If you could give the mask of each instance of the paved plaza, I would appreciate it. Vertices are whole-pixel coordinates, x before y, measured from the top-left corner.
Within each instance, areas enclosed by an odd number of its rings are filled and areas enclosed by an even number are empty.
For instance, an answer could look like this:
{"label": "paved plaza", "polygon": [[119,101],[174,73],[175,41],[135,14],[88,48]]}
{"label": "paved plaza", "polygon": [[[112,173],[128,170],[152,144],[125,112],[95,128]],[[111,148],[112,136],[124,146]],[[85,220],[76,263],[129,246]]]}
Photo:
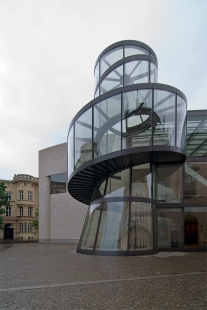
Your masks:
{"label": "paved plaza", "polygon": [[199,253],[161,252],[157,255],[137,257],[122,257],[92,256],[76,254],[76,246],[64,244],[55,244],[24,243],[11,245],[0,245],[1,259],[0,263],[1,269],[0,309],[4,310],[57,309],[67,309],[71,310],[86,309],[106,310],[111,309],[161,309],[165,310],[172,309],[207,309],[206,253]]}

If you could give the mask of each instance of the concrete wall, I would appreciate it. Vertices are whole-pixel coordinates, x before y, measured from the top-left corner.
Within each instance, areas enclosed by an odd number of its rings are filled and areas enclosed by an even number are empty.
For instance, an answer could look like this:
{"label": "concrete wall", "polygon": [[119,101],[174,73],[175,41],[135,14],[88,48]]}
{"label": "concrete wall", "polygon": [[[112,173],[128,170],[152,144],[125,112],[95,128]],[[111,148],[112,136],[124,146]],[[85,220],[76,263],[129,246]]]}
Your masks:
{"label": "concrete wall", "polygon": [[58,145],[39,151],[39,242],[48,242],[55,243],[53,242],[66,243],[77,243],[81,233],[87,210],[88,206],[81,203],[71,197],[68,192],[50,195],[50,176],[56,174],[67,172],[67,143],[62,144]]}

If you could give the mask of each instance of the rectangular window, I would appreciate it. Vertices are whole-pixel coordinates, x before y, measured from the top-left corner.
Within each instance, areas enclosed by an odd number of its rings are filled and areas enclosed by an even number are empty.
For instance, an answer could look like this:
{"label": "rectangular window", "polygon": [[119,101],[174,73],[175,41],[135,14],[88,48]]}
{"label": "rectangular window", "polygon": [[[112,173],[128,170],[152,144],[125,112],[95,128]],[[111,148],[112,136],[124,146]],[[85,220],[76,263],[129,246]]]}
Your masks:
{"label": "rectangular window", "polygon": [[23,232],[23,223],[19,223],[19,232]]}
{"label": "rectangular window", "polygon": [[6,192],[8,201],[11,201],[11,193],[7,193]]}
{"label": "rectangular window", "polygon": [[12,207],[8,206],[6,208],[6,216],[11,216],[11,208]]}
{"label": "rectangular window", "polygon": [[32,216],[32,210],[33,208],[32,207],[28,207],[28,216]]}
{"label": "rectangular window", "polygon": [[19,192],[20,196],[20,200],[23,200],[23,191],[21,191]]}
{"label": "rectangular window", "polygon": [[28,223],[28,232],[32,232],[32,228],[33,228],[31,223]]}
{"label": "rectangular window", "polygon": [[65,193],[66,191],[66,173],[60,173],[62,174],[58,174],[50,176],[50,193],[53,194]]}
{"label": "rectangular window", "polygon": [[27,183],[24,183],[24,186],[27,186]]}
{"label": "rectangular window", "polygon": [[28,200],[32,200],[32,192],[30,190],[28,193]]}
{"label": "rectangular window", "polygon": [[27,223],[25,221],[24,226],[24,232],[27,232]]}
{"label": "rectangular window", "polygon": [[20,216],[23,216],[23,206],[20,206]]}

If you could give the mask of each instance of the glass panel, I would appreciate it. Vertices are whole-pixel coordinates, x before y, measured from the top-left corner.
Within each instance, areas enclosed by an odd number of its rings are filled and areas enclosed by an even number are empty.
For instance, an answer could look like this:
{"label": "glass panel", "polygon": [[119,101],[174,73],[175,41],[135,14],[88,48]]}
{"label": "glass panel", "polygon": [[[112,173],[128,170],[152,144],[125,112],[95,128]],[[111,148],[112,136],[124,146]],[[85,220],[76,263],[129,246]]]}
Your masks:
{"label": "glass panel", "polygon": [[115,197],[130,196],[130,169],[126,169],[113,175],[109,177],[107,185],[106,193],[105,197]]}
{"label": "glass panel", "polygon": [[155,59],[155,56],[151,53],[150,52],[150,56]]}
{"label": "glass panel", "polygon": [[183,98],[179,96],[177,96],[177,143],[177,147],[182,147],[180,148],[186,149],[186,121],[187,105]]}
{"label": "glass panel", "polygon": [[98,183],[94,189],[92,199],[93,202],[94,200],[102,198],[104,196],[106,181],[106,177],[105,180]]}
{"label": "glass panel", "polygon": [[84,163],[92,159],[92,108],[90,108],[77,119],[75,123],[75,169],[82,165]]}
{"label": "glass panel", "polygon": [[134,55],[142,54],[149,55],[149,52],[145,49],[141,47],[131,45],[127,45],[123,48],[125,48],[125,57],[131,56]]}
{"label": "glass panel", "polygon": [[199,111],[201,115],[194,115],[194,111],[188,111],[187,116],[187,156],[207,156],[207,121],[206,110],[202,111]]}
{"label": "glass panel", "polygon": [[135,61],[132,61],[125,64],[124,69],[124,84],[125,86],[138,83],[148,83],[149,81],[149,70],[148,61],[144,61],[139,60]]}
{"label": "glass panel", "polygon": [[101,218],[96,246],[96,250],[107,250],[114,251],[118,250],[122,251],[123,250],[127,251],[128,231],[129,204],[128,202],[110,202],[108,203],[103,203],[103,208]]}
{"label": "glass panel", "polygon": [[100,86],[100,94],[101,94],[105,93],[113,89],[115,89],[123,86],[123,65],[120,66],[116,68],[109,74],[106,77],[101,83]]}
{"label": "glass panel", "polygon": [[79,248],[93,250],[96,234],[97,229],[98,225],[99,218],[101,210],[101,204],[94,204],[89,207],[89,209],[85,223],[79,244]]}
{"label": "glass panel", "polygon": [[60,173],[62,174],[58,174],[50,176],[50,193],[53,194],[66,193],[66,173]]}
{"label": "glass panel", "polygon": [[185,210],[185,246],[189,246],[202,247],[207,247],[207,211],[205,207],[185,207],[184,212]]}
{"label": "glass panel", "polygon": [[132,168],[132,183],[131,196],[151,198],[151,181],[152,181],[151,177],[150,164],[145,164],[137,166],[136,166]]}
{"label": "glass panel", "polygon": [[94,158],[99,157],[106,154],[117,151],[121,149],[121,95],[116,95],[105,100],[99,103],[94,106]]}
{"label": "glass panel", "polygon": [[96,86],[99,80],[99,61],[96,66],[94,74],[95,82],[95,86]]}
{"label": "glass panel", "polygon": [[157,192],[157,197],[158,198],[154,197],[155,200],[156,198],[158,202],[167,203],[178,203],[182,202],[183,184],[182,180],[183,178],[183,166],[177,165],[159,165],[158,168]]}
{"label": "glass panel", "polygon": [[150,62],[150,83],[157,83],[158,79],[158,70],[156,65],[152,62]]}
{"label": "glass panel", "polygon": [[98,87],[94,96],[94,98],[98,97],[99,95],[99,87]]}
{"label": "glass panel", "polygon": [[129,250],[146,250],[153,249],[153,240],[152,219],[152,215],[151,206],[149,203],[139,202],[131,202],[130,224],[129,235]]}
{"label": "glass panel", "polygon": [[101,58],[100,65],[100,69],[101,75],[113,64],[119,60],[123,58],[123,46],[116,48],[110,51]]}
{"label": "glass panel", "polygon": [[135,91],[123,93],[123,106],[122,137],[123,141],[122,144],[122,148],[127,148],[151,145],[152,141],[152,132],[151,127],[152,121],[151,116],[152,118],[152,90],[138,90],[140,91]]}
{"label": "glass panel", "polygon": [[74,126],[72,126],[69,133],[68,138],[68,178],[73,171],[74,169]]}
{"label": "glass panel", "polygon": [[175,208],[177,209],[169,208],[167,209],[163,208],[159,208],[157,214],[158,212],[158,247],[161,248],[179,248],[183,246],[183,220],[182,209]]}
{"label": "glass panel", "polygon": [[185,167],[185,202],[196,203],[207,203],[207,162],[186,162]]}
{"label": "glass panel", "polygon": [[167,145],[174,146],[175,144],[175,95],[176,94],[165,91],[159,90],[154,90],[154,127],[155,125],[154,137],[153,141],[154,145]]}

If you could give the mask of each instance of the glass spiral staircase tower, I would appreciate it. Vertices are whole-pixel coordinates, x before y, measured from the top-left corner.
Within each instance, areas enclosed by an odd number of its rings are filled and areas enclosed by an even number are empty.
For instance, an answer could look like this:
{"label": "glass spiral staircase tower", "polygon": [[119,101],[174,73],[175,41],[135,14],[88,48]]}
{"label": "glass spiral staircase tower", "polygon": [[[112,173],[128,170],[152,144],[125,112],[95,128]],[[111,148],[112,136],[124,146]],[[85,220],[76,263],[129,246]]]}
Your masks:
{"label": "glass spiral staircase tower", "polygon": [[[116,43],[106,48],[97,59],[94,72],[95,78],[95,84],[94,99],[83,107],[74,118],[70,125],[68,135],[68,191],[73,197],[81,202],[90,205],[87,214],[77,250],[80,253],[102,255],[137,255],[155,253],[158,249],[158,242],[157,205],[166,202],[162,184],[168,175],[177,172],[186,158],[186,121],[187,105],[185,95],[179,90],[171,86],[157,83],[158,60],[152,48],[141,42],[128,40]],[[181,196],[168,192],[167,196],[169,201],[180,201]]]}

